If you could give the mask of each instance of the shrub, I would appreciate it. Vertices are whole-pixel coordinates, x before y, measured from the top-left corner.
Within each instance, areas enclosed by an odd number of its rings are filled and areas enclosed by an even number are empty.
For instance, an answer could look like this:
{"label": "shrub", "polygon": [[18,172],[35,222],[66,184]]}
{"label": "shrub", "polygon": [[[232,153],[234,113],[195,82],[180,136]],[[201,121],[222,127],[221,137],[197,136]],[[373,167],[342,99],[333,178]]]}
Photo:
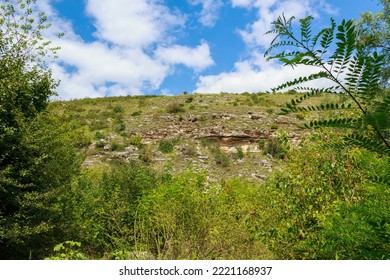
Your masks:
{"label": "shrub", "polygon": [[139,158],[142,162],[146,164],[150,164],[151,163],[153,158],[153,154],[151,150],[146,146],[144,146],[140,149]]}
{"label": "shrub", "polygon": [[122,144],[119,144],[115,142],[113,142],[112,144],[111,142],[110,150],[113,151],[124,151],[124,147],[125,148]]}
{"label": "shrub", "polygon": [[140,111],[136,111],[132,113],[131,116],[135,117],[140,116],[142,112]]}
{"label": "shrub", "polygon": [[135,229],[136,242],[141,250],[153,253],[156,259],[264,259],[273,257],[262,242],[260,236],[256,234],[256,229],[262,224],[262,213],[258,206],[263,198],[257,187],[241,180],[224,182],[220,185],[211,185],[207,183],[206,178],[203,174],[184,173],[165,180],[159,187],[152,190],[139,201]]}
{"label": "shrub", "polygon": [[119,113],[123,112],[123,110],[121,106],[117,105],[113,108],[113,112],[115,113]]}
{"label": "shrub", "polygon": [[126,128],[126,125],[122,122],[121,122],[115,126],[115,131],[119,133],[119,132],[123,132]]}
{"label": "shrub", "polygon": [[244,157],[244,153],[241,146],[238,146],[237,148],[236,146],[237,156],[239,159],[243,159]]}
{"label": "shrub", "polygon": [[157,186],[159,179],[155,173],[149,169],[134,162],[128,164],[118,163],[102,169],[92,169],[75,180],[72,185],[70,190],[64,195],[64,199],[62,207],[63,212],[66,216],[63,222],[67,227],[72,239],[77,240],[83,244],[82,250],[78,249],[80,253],[88,254],[89,258],[110,258],[111,253],[120,250],[132,251],[135,244],[133,227],[139,199],[150,190]]}
{"label": "shrub", "polygon": [[192,103],[194,99],[191,95],[190,97],[186,98],[185,102],[188,103]]}
{"label": "shrub", "polygon": [[264,150],[266,143],[264,139],[260,139],[258,142],[258,146],[260,150]]}
{"label": "shrub", "polygon": [[210,145],[210,150],[215,160],[215,163],[220,166],[225,168],[229,166],[230,164],[230,160],[229,156],[220,150],[220,146],[219,143],[212,143],[211,147]]}
{"label": "shrub", "polygon": [[142,137],[139,135],[135,135],[131,136],[128,140],[128,143],[131,145],[138,147],[136,148],[141,148],[142,144]]}
{"label": "shrub", "polygon": [[172,140],[173,139],[165,139],[167,140],[162,140],[159,144],[159,148],[158,146],[159,151],[163,152],[164,153],[169,153],[173,152],[174,148],[174,144]]}
{"label": "shrub", "polygon": [[107,136],[105,135],[100,131],[97,131],[95,134],[95,139],[100,140],[101,139],[103,139]]}
{"label": "shrub", "polygon": [[177,103],[172,103],[168,104],[167,108],[167,112],[170,113],[180,113],[185,112],[185,110],[181,104]]}
{"label": "shrub", "polygon": [[101,149],[103,149],[105,145],[104,141],[97,141],[96,144],[96,148]]}
{"label": "shrub", "polygon": [[263,150],[265,155],[266,154],[270,154],[274,157],[282,159],[287,155],[289,150],[290,150],[290,146],[287,135],[284,131],[283,133],[278,133],[274,136],[269,137],[267,141],[266,146]]}
{"label": "shrub", "polygon": [[277,218],[267,226],[265,242],[271,244],[275,253],[282,259],[386,259],[390,257],[389,237],[390,233],[390,221],[388,217],[390,192],[384,183],[373,183],[370,178],[380,177],[390,171],[390,163],[389,159],[377,157],[374,153],[355,149],[348,149],[339,144],[340,140],[333,134],[319,136],[323,139],[311,138],[304,141],[302,148],[289,155],[289,163],[284,166],[282,171],[276,173],[266,181],[266,189],[270,196],[269,209],[265,211]]}

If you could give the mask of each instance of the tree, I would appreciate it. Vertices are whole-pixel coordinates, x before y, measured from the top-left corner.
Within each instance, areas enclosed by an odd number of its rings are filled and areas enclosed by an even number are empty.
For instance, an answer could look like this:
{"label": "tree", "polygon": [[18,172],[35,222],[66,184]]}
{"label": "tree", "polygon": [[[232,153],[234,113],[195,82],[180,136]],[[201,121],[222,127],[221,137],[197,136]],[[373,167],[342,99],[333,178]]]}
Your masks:
{"label": "tree", "polygon": [[[299,98],[291,100],[282,110],[284,114],[292,112],[306,112],[347,111],[344,117],[340,117],[311,121],[306,127],[336,127],[348,129],[352,132],[344,135],[345,142],[363,147],[376,152],[381,155],[390,155],[390,142],[389,138],[390,120],[390,95],[380,87],[381,70],[385,62],[384,55],[370,49],[371,40],[359,41],[358,39],[364,37],[367,31],[358,29],[352,20],[344,20],[338,25],[331,18],[331,26],[322,30],[317,35],[312,35],[311,25],[312,17],[308,17],[300,20],[300,32],[297,36],[292,24],[294,17],[287,19],[281,15],[277,20],[273,22],[274,29],[268,32],[276,35],[265,55],[270,59],[278,59],[286,65],[293,66],[304,65],[319,69],[316,73],[285,83],[273,89],[275,91],[291,87],[297,90],[307,92]],[[304,101],[319,94],[339,95],[345,98],[341,101],[318,106],[304,106]],[[326,79],[332,82],[333,86],[322,88],[301,87],[302,83],[320,79]],[[269,55],[276,49],[282,50],[275,55]]]}
{"label": "tree", "polygon": [[362,43],[368,45],[370,50],[374,50],[378,49],[385,57],[385,62],[382,73],[382,85],[387,88],[390,86],[390,29],[390,0],[380,0],[379,2],[383,5],[383,10],[375,14],[369,11],[362,14],[360,19],[356,23],[357,28],[366,31],[360,34],[362,34],[360,38],[358,38]]}
{"label": "tree", "polygon": [[51,72],[47,65],[48,60],[54,58],[57,48],[52,48],[49,41],[45,40],[42,35],[43,30],[49,28],[45,14],[37,10],[36,0],[5,0],[0,6],[0,203],[0,255],[0,259],[21,258],[29,258],[29,253],[33,251],[33,257],[40,257],[42,252],[36,253],[43,248],[42,241],[47,240],[49,235],[55,231],[53,202],[58,191],[70,181],[80,165],[80,159],[75,146],[75,137],[69,137],[71,128],[62,123],[58,118],[47,114],[46,109],[49,103],[49,98],[55,95],[55,89],[58,83],[52,77]]}

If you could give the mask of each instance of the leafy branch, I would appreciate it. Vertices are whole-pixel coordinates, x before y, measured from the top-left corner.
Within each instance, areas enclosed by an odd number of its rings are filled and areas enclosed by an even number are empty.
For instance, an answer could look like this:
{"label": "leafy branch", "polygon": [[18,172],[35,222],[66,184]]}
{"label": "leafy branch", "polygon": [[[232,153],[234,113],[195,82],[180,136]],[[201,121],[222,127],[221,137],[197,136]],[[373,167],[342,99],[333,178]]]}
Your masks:
{"label": "leafy branch", "polygon": [[[276,35],[265,55],[269,59],[277,59],[287,66],[297,67],[299,65],[311,66],[320,70],[316,73],[289,81],[271,90],[276,91],[282,90],[290,87],[308,92],[298,99],[293,99],[282,109],[282,113],[286,114],[290,112],[337,110],[353,109],[350,104],[339,104],[331,103],[320,106],[301,106],[303,101],[320,94],[335,94],[348,96],[360,112],[360,116],[353,118],[339,118],[320,121],[313,121],[306,127],[319,127],[323,126],[340,127],[347,126],[353,128],[353,133],[345,137],[346,143],[355,144],[373,150],[382,154],[390,154],[390,145],[389,140],[386,136],[390,128],[390,98],[386,92],[380,95],[378,93],[384,90],[380,89],[381,71],[385,63],[384,56],[372,51],[367,51],[369,42],[365,44],[357,41],[365,31],[355,27],[354,20],[343,20],[338,26],[332,18],[330,27],[323,29],[316,35],[312,35],[311,25],[312,17],[310,16],[300,20],[300,31],[298,35],[294,30],[293,25],[294,16],[287,20],[283,14],[273,23],[273,29],[266,33]],[[326,79],[331,81],[334,85],[328,88],[319,89],[313,88],[306,88],[298,86],[305,82],[318,80],[319,79]],[[365,133],[369,128],[373,129],[377,135],[376,139],[368,139]],[[271,55],[276,49],[280,49],[278,53]]]}

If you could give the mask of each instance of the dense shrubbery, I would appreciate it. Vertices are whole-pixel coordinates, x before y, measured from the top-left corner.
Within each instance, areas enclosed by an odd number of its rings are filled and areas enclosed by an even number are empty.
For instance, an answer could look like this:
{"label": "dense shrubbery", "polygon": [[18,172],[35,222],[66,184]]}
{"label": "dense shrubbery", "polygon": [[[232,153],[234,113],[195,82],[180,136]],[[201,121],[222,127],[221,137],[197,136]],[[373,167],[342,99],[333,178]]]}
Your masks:
{"label": "dense shrubbery", "polygon": [[305,142],[300,150],[290,154],[290,160],[281,172],[276,173],[266,184],[270,198],[270,210],[276,218],[272,224],[267,225],[267,243],[272,244],[272,248],[279,258],[286,259],[378,259],[390,257],[389,237],[390,233],[390,222],[388,215],[390,208],[389,199],[390,192],[385,184],[375,183],[371,178],[384,175],[390,172],[390,163],[388,158],[379,158],[373,153],[357,149],[347,150],[340,145],[332,133],[326,137],[322,134],[317,134],[317,140],[315,136]]}

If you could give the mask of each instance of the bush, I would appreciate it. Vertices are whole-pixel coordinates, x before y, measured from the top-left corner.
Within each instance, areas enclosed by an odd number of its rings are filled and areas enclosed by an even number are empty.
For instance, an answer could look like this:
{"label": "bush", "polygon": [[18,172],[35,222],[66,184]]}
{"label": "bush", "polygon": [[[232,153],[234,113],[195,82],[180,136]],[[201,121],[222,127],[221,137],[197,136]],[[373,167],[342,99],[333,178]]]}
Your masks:
{"label": "bush", "polygon": [[103,149],[105,145],[105,142],[103,141],[97,141],[96,144],[96,148],[99,149]]}
{"label": "bush", "polygon": [[[0,259],[39,259],[44,257],[46,252],[59,242],[63,235],[62,210],[58,203],[59,197],[62,193],[67,191],[73,178],[78,175],[81,164],[85,156],[79,152],[80,147],[90,140],[79,131],[72,129],[64,116],[48,112],[37,116],[24,130],[24,134],[19,140],[22,145],[15,149],[21,153],[13,158],[14,162],[21,158],[25,160],[12,168],[0,169],[0,193],[2,204],[0,211],[0,248]],[[5,177],[13,174],[19,176]]]}
{"label": "bush", "polygon": [[136,220],[135,234],[139,250],[150,252],[158,259],[264,259],[273,257],[256,234],[256,230],[262,223],[262,214],[257,205],[263,198],[255,186],[241,180],[225,182],[220,185],[209,185],[202,174],[185,173],[169,179],[140,199]]}
{"label": "bush", "polygon": [[177,144],[178,140],[179,139],[163,139],[159,144],[159,148],[158,146],[159,151],[163,152],[164,153],[172,153],[174,149],[174,146]]}
{"label": "bush", "polygon": [[136,111],[132,113],[131,116],[135,117],[140,116],[142,112],[140,111]]}
{"label": "bush", "polygon": [[139,159],[144,163],[146,164],[150,164],[151,163],[153,158],[153,154],[151,150],[147,146],[143,146],[140,151],[139,155]]}
{"label": "bush", "polygon": [[102,132],[98,131],[95,133],[95,139],[100,140],[106,138],[106,134],[105,136]]}
{"label": "bush", "polygon": [[[285,158],[288,153],[289,149],[290,151],[290,146],[287,135],[284,131],[283,133],[277,133],[276,136],[272,136],[268,138],[266,145],[263,149],[264,154],[269,154],[273,156],[274,157],[282,159]],[[259,144],[260,146],[260,141]]]}
{"label": "bush", "polygon": [[230,160],[229,156],[220,150],[220,147],[219,143],[213,143],[210,148],[211,152],[214,157],[216,164],[220,166],[225,168],[229,166],[230,164]]}
{"label": "bush", "polygon": [[113,112],[115,113],[119,113],[123,112],[123,110],[121,106],[117,105],[113,108]]}
{"label": "bush", "polygon": [[122,122],[121,122],[115,126],[115,131],[119,133],[119,132],[123,132],[126,128],[126,125]]}
{"label": "bush", "polygon": [[112,144],[111,142],[110,150],[113,151],[124,151],[125,149],[125,147],[121,144],[119,144],[115,142],[113,142]]}
{"label": "bush", "polygon": [[70,190],[64,195],[63,214],[66,215],[63,222],[70,236],[64,237],[75,240],[83,244],[82,250],[78,249],[78,252],[87,255],[89,259],[94,258],[110,258],[111,253],[119,250],[132,251],[135,244],[133,227],[135,222],[135,217],[138,207],[138,201],[149,191],[158,185],[160,180],[154,172],[147,168],[134,162],[130,162],[130,164],[124,164],[119,162],[107,168],[101,169],[92,169],[75,180],[72,185]]}
{"label": "bush", "polygon": [[388,215],[390,208],[390,193],[385,183],[376,183],[371,181],[378,176],[382,176],[390,171],[390,162],[388,158],[379,158],[373,153],[356,149],[347,149],[340,144],[334,134],[328,135],[321,134],[319,138],[312,138],[305,141],[301,149],[290,154],[288,164],[266,181],[266,189],[270,196],[269,209],[265,211],[276,218],[266,226],[265,242],[272,244],[272,248],[280,259],[388,259],[390,255],[389,237],[390,233],[390,222]]}
{"label": "bush", "polygon": [[184,110],[183,105],[176,103],[171,103],[169,104],[168,104],[167,108],[167,112],[170,113],[180,113],[185,112],[185,108]]}
{"label": "bush", "polygon": [[237,156],[239,159],[243,159],[244,157],[244,153],[241,146],[238,146],[237,148],[236,146]]}
{"label": "bush", "polygon": [[135,146],[138,148],[141,148],[142,144],[142,137],[139,135],[135,135],[131,136],[128,140],[128,144]]}
{"label": "bush", "polygon": [[266,143],[264,139],[260,139],[258,142],[258,147],[260,150],[264,150]]}

